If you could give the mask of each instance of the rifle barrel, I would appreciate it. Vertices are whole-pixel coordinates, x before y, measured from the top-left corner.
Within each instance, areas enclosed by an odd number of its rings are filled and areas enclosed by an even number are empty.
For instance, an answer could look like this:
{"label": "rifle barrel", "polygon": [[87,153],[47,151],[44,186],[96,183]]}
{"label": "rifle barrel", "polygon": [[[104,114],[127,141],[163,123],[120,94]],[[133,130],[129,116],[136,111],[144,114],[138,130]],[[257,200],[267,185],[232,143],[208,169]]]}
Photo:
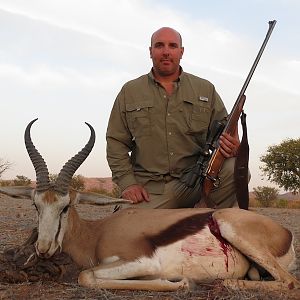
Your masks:
{"label": "rifle barrel", "polygon": [[[238,106],[242,96],[244,95],[247,88],[255,70],[261,57],[266,46],[274,28],[276,24],[276,20],[274,20],[268,22],[269,26],[269,28],[265,38],[259,51],[253,64],[245,81],[240,92],[236,101],[229,116],[229,118],[226,126],[224,130],[225,131],[226,131],[228,124],[229,126],[230,121],[233,116],[233,112],[236,111],[236,106]],[[243,107],[243,102],[242,105]]]}

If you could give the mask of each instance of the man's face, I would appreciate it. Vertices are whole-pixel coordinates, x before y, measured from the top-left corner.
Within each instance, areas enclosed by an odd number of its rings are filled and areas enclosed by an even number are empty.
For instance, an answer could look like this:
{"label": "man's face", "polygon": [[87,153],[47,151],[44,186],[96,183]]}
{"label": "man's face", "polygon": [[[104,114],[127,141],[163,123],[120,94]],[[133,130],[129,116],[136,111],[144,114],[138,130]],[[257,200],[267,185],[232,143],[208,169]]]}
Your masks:
{"label": "man's face", "polygon": [[158,73],[158,75],[163,76],[169,76],[175,74],[179,69],[179,64],[183,54],[184,49],[181,45],[181,40],[179,34],[175,31],[169,28],[162,28],[153,34],[151,47],[149,48],[150,52],[150,56],[153,62],[154,71]]}

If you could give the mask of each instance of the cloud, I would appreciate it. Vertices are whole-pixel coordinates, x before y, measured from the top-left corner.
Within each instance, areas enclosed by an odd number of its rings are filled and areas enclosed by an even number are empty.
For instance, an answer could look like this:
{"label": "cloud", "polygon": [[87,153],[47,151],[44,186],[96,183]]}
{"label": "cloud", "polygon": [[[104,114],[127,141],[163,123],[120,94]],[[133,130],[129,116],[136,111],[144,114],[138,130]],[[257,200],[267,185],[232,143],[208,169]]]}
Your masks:
{"label": "cloud", "polygon": [[0,64],[0,75],[3,79],[8,80],[14,81],[22,83],[26,85],[35,86],[46,83],[58,85],[64,85],[67,81],[67,77],[60,72],[56,72],[50,69],[45,66],[40,66],[32,70],[26,71],[18,65],[6,64]]}
{"label": "cloud", "polygon": [[38,1],[7,1],[3,0],[0,4],[0,9],[8,13],[22,16],[32,20],[41,22],[66,30],[70,30],[98,38],[114,46],[124,46],[143,51],[144,47],[145,38],[150,41],[149,36],[155,25],[163,22],[170,23],[176,23],[180,17],[176,16],[173,11],[166,8],[162,11],[160,5],[156,3],[151,4],[146,1],[142,2],[136,0],[106,1],[88,0],[84,1],[78,0],[67,0],[61,1],[57,0],[49,1],[42,0]]}
{"label": "cloud", "polygon": [[287,67],[294,71],[295,71],[300,74],[300,60],[298,60],[292,59],[294,60],[290,60],[286,61],[286,63]]}
{"label": "cloud", "polygon": [[[0,127],[7,129],[0,132],[1,148],[1,155],[15,163],[15,169],[8,175],[22,174],[33,177],[34,173],[27,159],[23,143],[23,131],[28,121],[37,116],[41,119],[35,127],[34,136],[54,170],[60,168],[65,159],[85,143],[86,131],[83,122],[88,121],[95,126],[97,134],[97,145],[82,169],[87,176],[110,176],[105,159],[105,134],[106,126],[112,104],[123,83],[149,71],[151,64],[147,48],[153,31],[163,26],[172,26],[182,33],[185,51],[182,63],[185,70],[211,80],[216,86],[229,110],[230,110],[249,71],[263,38],[263,32],[255,36],[248,34],[247,30],[232,30],[214,15],[209,15],[204,19],[201,15],[187,12],[195,6],[186,6],[186,10],[177,10],[165,1],[154,1],[122,0],[118,1],[78,0],[0,0],[0,85],[2,102],[0,107],[5,111],[0,120]],[[279,142],[282,137],[298,135],[299,121],[296,115],[300,108],[298,98],[300,93],[298,81],[300,66],[299,57],[277,50],[276,36],[271,39],[248,88],[246,107],[249,112],[248,124],[252,149],[251,165],[259,165],[258,157],[268,144]],[[259,176],[252,173],[252,178]]]}

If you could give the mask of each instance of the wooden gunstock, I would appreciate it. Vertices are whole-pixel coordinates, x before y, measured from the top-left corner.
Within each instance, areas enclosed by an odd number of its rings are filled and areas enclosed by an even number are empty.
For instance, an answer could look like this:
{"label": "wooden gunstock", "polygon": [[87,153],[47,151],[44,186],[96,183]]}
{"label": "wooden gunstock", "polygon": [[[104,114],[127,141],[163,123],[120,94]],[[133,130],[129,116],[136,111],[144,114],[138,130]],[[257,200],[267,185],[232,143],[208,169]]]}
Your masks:
{"label": "wooden gunstock", "polygon": [[208,165],[206,173],[206,176],[203,182],[202,192],[204,197],[207,197],[213,187],[218,185],[219,183],[218,175],[223,165],[225,158],[221,153],[218,147],[214,153],[213,153]]}

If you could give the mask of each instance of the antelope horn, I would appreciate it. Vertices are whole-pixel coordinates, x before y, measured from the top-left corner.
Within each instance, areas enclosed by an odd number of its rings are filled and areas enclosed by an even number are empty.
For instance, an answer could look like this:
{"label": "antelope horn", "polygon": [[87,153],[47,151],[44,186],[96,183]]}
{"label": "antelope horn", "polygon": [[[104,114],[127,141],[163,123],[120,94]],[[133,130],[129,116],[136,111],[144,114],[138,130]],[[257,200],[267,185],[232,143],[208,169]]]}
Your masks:
{"label": "antelope horn", "polygon": [[25,144],[27,151],[35,170],[36,174],[36,190],[40,192],[42,192],[48,190],[50,186],[49,174],[47,166],[44,160],[40,154],[35,147],[31,139],[30,132],[32,124],[37,120],[37,118],[33,120],[27,125],[24,135]]}
{"label": "antelope horn", "polygon": [[56,192],[57,192],[64,195],[68,193],[69,186],[71,182],[72,177],[76,171],[89,155],[94,145],[95,141],[95,132],[92,126],[86,122],[84,123],[89,126],[91,133],[90,138],[89,140],[82,150],[80,151],[73,157],[69,160],[67,162],[63,167],[57,177],[54,188]]}

